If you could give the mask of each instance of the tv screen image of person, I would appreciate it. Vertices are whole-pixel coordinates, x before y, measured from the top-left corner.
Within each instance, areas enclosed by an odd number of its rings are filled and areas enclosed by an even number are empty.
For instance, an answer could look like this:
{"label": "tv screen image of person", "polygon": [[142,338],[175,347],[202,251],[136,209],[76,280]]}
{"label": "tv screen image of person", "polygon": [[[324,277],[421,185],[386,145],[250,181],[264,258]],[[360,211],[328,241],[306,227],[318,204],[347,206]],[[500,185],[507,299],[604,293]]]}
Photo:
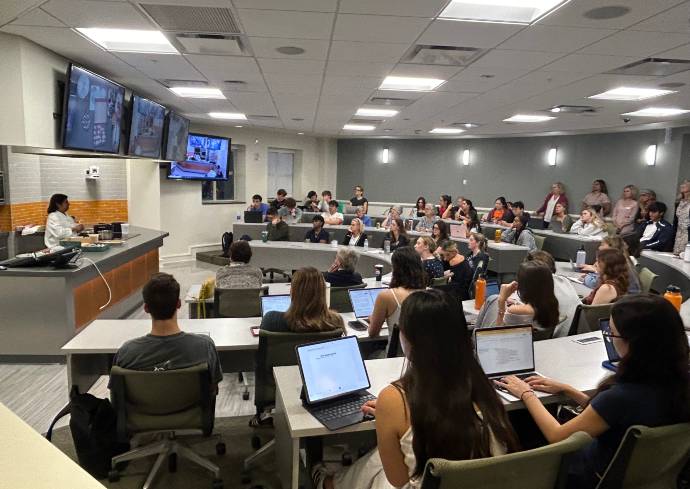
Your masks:
{"label": "tv screen image of person", "polygon": [[66,88],[65,105],[63,112],[63,147],[69,149],[87,150],[108,153],[118,153],[119,149],[125,90],[123,86],[78,66],[70,65],[68,76],[69,80]]}
{"label": "tv screen image of person", "polygon": [[230,139],[227,138],[190,133],[188,137],[186,156],[184,161],[176,162],[171,162],[168,178],[177,179],[206,180],[228,180],[227,170],[230,145]]}
{"label": "tv screen image of person", "polygon": [[166,133],[165,154],[165,159],[176,162],[185,161],[187,150],[187,143],[189,132],[189,127],[190,121],[172,111],[168,114],[168,124]]}
{"label": "tv screen image of person", "polygon": [[165,117],[165,107],[146,98],[134,94],[132,105],[132,114],[129,139],[128,150],[129,155],[159,159],[161,155],[161,149]]}

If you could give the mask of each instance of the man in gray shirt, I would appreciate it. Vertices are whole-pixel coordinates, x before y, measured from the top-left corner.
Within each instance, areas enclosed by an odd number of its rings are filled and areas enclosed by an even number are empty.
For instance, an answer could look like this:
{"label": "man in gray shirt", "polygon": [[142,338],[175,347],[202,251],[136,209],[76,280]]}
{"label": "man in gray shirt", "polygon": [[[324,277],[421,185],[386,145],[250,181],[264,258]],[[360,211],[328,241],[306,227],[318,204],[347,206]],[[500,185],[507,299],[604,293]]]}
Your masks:
{"label": "man in gray shirt", "polygon": [[185,368],[204,363],[208,364],[211,382],[216,392],[216,385],[223,379],[220,363],[214,342],[209,336],[182,332],[177,322],[177,311],[181,306],[179,284],[171,274],[159,273],[153,275],[143,289],[144,309],[152,318],[152,328],[149,334],[128,341],[122,345],[115,356],[113,364],[127,369],[138,370],[171,370]]}

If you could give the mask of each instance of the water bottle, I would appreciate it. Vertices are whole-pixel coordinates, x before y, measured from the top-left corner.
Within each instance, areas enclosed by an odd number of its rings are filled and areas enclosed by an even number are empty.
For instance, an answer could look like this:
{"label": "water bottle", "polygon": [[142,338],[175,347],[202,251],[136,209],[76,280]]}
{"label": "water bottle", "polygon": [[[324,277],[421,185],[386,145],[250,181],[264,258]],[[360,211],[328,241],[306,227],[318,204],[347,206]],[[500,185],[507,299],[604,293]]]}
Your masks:
{"label": "water bottle", "polygon": [[586,261],[586,252],[584,248],[584,246],[583,246],[577,251],[576,256],[576,265],[579,269],[580,268],[585,265]]}
{"label": "water bottle", "polygon": [[673,285],[669,285],[666,290],[665,295],[664,293],[664,298],[673,304],[677,311],[680,312],[682,301],[681,289],[677,286]]}
{"label": "water bottle", "polygon": [[369,243],[367,238],[365,238],[364,243],[364,248],[367,249],[369,248]]}
{"label": "water bottle", "polygon": [[688,243],[687,245],[686,243],[684,254],[684,261],[690,263],[690,243]]}
{"label": "water bottle", "polygon": [[475,306],[474,306],[476,310],[480,310],[485,302],[486,288],[486,281],[481,273],[479,277],[475,283]]}
{"label": "water bottle", "polygon": [[386,253],[390,253],[391,249],[391,243],[390,239],[385,239],[384,242],[384,252]]}

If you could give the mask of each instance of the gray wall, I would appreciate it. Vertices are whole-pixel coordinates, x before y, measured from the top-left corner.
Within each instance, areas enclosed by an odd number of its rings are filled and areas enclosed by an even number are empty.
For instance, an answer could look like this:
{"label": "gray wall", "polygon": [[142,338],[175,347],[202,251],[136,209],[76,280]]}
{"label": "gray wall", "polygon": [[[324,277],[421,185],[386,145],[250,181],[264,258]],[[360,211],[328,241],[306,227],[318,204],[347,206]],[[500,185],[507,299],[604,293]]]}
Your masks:
{"label": "gray wall", "polygon": [[[337,196],[342,199],[350,196],[354,185],[364,185],[366,195],[371,201],[414,202],[420,194],[437,203],[439,194],[462,195],[472,199],[476,206],[491,206],[496,196],[505,195],[508,200],[523,200],[529,209],[540,206],[553,181],[563,181],[571,204],[570,211],[578,211],[582,197],[590,191],[592,179],[601,178],[607,182],[610,197],[614,200],[620,197],[623,186],[630,183],[655,190],[659,198],[668,204],[673,203],[679,178],[690,178],[690,144],[683,145],[684,135],[690,132],[688,127],[672,130],[670,141],[664,144],[664,130],[548,137],[443,140],[437,139],[340,139],[338,145]],[[649,168],[644,161],[644,153],[649,144],[658,144],[657,165]],[[558,147],[558,166],[548,167],[545,153],[553,147]],[[461,153],[466,148],[470,149],[470,166],[461,165]],[[390,148],[390,163],[380,163],[381,152],[384,147]]]}

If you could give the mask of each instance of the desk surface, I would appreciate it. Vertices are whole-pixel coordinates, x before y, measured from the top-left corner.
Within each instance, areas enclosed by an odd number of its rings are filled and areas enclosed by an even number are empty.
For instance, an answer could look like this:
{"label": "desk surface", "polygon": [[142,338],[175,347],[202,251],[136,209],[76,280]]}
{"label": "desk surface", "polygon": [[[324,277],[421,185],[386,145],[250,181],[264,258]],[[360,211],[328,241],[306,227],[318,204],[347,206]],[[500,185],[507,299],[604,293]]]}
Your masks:
{"label": "desk surface", "polygon": [[66,455],[13,413],[4,405],[0,403],[0,433],[2,433],[2,441],[0,448],[0,489],[65,489],[69,488],[92,489],[104,489],[101,484]]}

